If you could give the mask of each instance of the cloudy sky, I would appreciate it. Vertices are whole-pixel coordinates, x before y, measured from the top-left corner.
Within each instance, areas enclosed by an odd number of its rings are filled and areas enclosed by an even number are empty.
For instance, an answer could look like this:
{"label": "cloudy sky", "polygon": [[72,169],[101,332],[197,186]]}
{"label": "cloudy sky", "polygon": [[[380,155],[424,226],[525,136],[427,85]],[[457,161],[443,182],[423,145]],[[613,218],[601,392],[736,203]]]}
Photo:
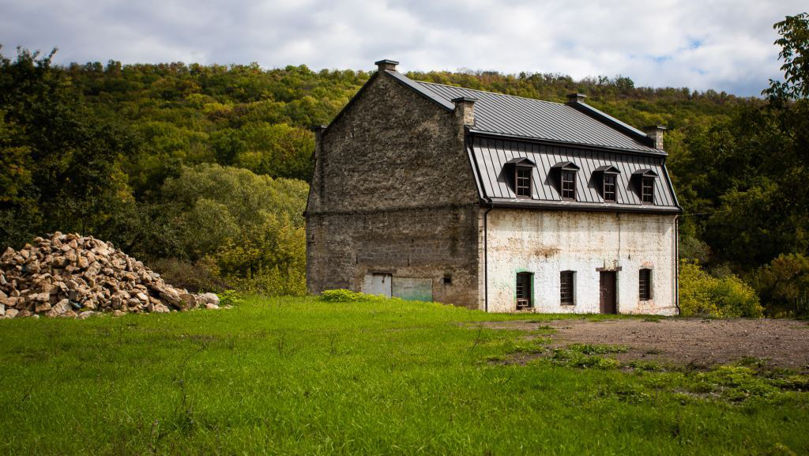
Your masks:
{"label": "cloudy sky", "polygon": [[627,0],[623,1],[535,0],[344,0],[187,0],[0,0],[0,42],[4,56],[13,55],[16,45],[45,52],[58,46],[57,63],[117,60],[127,63],[175,61],[224,64],[257,62],[265,68],[303,64],[313,69],[332,68],[374,69],[372,62],[383,57],[401,61],[400,70],[495,70],[508,73],[535,72],[568,74],[576,78],[601,75],[631,77],[637,85],[660,87],[667,86],[722,90],[739,95],[758,95],[770,78],[779,78],[778,48],[771,43],[777,38],[771,24],[809,8],[805,0],[716,1],[712,0]]}

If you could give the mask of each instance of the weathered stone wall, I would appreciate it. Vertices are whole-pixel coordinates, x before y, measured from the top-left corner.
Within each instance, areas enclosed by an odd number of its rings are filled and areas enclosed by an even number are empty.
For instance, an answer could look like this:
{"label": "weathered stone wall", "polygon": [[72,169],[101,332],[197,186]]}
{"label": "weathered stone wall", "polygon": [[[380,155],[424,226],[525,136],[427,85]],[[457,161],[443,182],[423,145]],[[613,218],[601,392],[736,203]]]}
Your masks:
{"label": "weathered stone wall", "polygon": [[473,308],[478,306],[477,259],[477,246],[478,232],[475,225],[478,218],[478,206],[470,205],[438,209],[421,209],[310,216],[307,227],[308,267],[308,282],[311,292],[316,293],[327,289],[346,288],[361,291],[365,276],[374,273],[392,274],[393,278],[423,278],[432,280],[432,300]]}
{"label": "weathered stone wall", "polygon": [[[488,310],[496,312],[510,312],[515,310],[516,276],[518,272],[533,272],[533,299],[535,312],[599,313],[599,268],[617,271],[616,301],[618,313],[675,314],[675,220],[673,215],[625,214],[609,213],[553,211],[525,211],[505,209],[495,209],[488,214]],[[575,271],[575,306],[560,305],[560,271]],[[638,273],[640,268],[652,268],[652,301],[639,301]]]}
{"label": "weathered stone wall", "polygon": [[[432,279],[433,300],[473,307],[477,307],[478,287],[478,198],[469,160],[464,148],[463,121],[458,113],[448,111],[403,85],[385,73],[375,76],[321,136],[317,146],[315,170],[307,207],[307,284],[309,292],[315,293],[334,288],[348,288],[360,291],[365,274],[376,272],[391,273],[395,277]],[[445,285],[444,276],[452,282]]]}

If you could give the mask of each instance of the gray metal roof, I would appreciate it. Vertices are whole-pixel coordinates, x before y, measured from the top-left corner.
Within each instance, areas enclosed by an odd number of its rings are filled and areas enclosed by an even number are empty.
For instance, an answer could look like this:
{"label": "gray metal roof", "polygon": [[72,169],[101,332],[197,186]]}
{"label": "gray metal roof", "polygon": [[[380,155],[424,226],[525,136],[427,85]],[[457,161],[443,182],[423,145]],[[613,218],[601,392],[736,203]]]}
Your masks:
{"label": "gray metal roof", "polygon": [[[611,209],[634,208],[649,211],[680,211],[665,168],[663,157],[648,156],[551,145],[531,142],[473,136],[470,147],[476,164],[483,198],[529,205],[540,203],[551,203],[566,207]],[[520,158],[527,158],[536,164],[532,173],[532,199],[518,198],[509,182],[507,163]],[[576,202],[563,201],[557,187],[551,178],[551,170],[557,163],[571,162],[580,168],[576,173]],[[646,173],[651,171],[657,174],[654,185],[654,205],[644,204],[631,185],[632,175],[639,171]],[[596,174],[609,166],[614,166],[620,172],[616,175],[617,193],[615,203],[605,203],[601,195]]]}
{"label": "gray metal roof", "polygon": [[451,111],[455,107],[451,100],[462,97],[475,98],[475,122],[474,131],[508,136],[534,139],[604,148],[641,152],[656,155],[665,155],[665,152],[650,147],[642,141],[648,137],[644,133],[582,102],[577,102],[578,109],[570,105],[440,84],[412,80],[399,72],[387,70],[387,74]]}

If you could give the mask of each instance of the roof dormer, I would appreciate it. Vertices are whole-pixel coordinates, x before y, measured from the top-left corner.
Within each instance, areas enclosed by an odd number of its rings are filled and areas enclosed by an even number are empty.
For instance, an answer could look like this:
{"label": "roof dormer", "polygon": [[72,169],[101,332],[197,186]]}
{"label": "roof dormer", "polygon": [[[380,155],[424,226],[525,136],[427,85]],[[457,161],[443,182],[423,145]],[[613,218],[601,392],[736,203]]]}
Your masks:
{"label": "roof dormer", "polygon": [[563,200],[576,200],[576,178],[580,167],[571,161],[565,161],[555,164],[551,169],[552,179],[556,185],[557,190]]}
{"label": "roof dormer", "polygon": [[597,168],[593,171],[593,178],[599,190],[600,195],[605,202],[617,202],[617,177],[620,171],[617,167],[610,165],[604,165]]}
{"label": "roof dormer", "polygon": [[508,161],[504,165],[504,172],[509,182],[511,189],[518,198],[532,198],[533,188],[534,186],[532,180],[533,170],[536,166],[534,162],[527,158],[523,157],[518,157]]}
{"label": "roof dormer", "polygon": [[632,186],[642,203],[642,204],[654,205],[654,192],[655,182],[658,177],[657,173],[650,169],[644,168],[633,171],[632,178]]}

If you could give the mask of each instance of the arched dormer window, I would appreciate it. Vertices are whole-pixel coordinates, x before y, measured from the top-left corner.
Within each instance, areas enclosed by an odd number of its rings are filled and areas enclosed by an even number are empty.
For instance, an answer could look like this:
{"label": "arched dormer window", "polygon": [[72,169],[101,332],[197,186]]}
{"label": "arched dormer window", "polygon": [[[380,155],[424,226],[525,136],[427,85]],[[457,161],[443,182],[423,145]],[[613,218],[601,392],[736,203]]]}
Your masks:
{"label": "arched dormer window", "polygon": [[604,201],[609,202],[617,202],[617,177],[621,170],[611,165],[604,165],[595,169],[593,173],[600,188],[600,193]]}
{"label": "arched dormer window", "polygon": [[576,179],[577,173],[580,168],[572,162],[559,162],[550,169],[553,174],[553,179],[557,185],[557,189],[563,200],[576,200]]}
{"label": "arched dormer window", "polygon": [[535,163],[529,159],[524,157],[510,159],[504,166],[504,171],[510,182],[513,191],[518,198],[531,198],[533,186],[532,178],[533,170]]}
{"label": "arched dormer window", "polygon": [[632,178],[635,191],[643,204],[654,204],[654,185],[658,175],[652,169],[640,169],[632,173]]}

